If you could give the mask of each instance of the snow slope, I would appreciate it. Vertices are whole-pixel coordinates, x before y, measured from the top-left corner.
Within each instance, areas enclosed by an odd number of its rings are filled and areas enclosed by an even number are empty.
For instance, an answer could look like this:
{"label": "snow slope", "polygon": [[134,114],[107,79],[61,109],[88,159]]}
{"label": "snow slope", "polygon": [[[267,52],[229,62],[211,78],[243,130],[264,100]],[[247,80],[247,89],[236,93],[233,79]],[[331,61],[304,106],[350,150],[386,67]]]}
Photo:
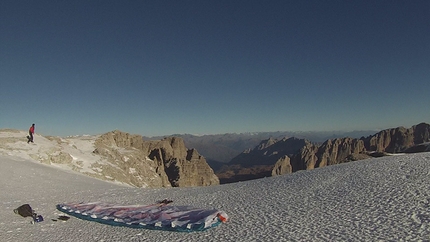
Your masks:
{"label": "snow slope", "polygon": [[[27,133],[21,130],[6,130],[2,129],[0,132],[0,154],[4,154],[33,160],[54,165],[66,169],[73,169],[82,173],[95,173],[95,171],[90,168],[92,164],[99,162],[103,162],[102,158],[92,152],[95,149],[94,142],[97,136],[81,136],[64,138],[56,137],[47,138],[36,133],[34,136],[35,143],[27,144],[27,140],[26,138]],[[51,160],[51,156],[58,156],[60,153],[69,154],[73,160],[70,164],[58,162],[57,163]]]}
{"label": "snow slope", "polygon": [[[206,187],[145,189],[128,187],[102,181],[76,173],[70,172],[50,166],[36,163],[22,157],[10,155],[0,155],[0,241],[198,241],[421,241],[430,241],[430,153],[420,153],[364,160],[281,176],[223,185]],[[201,232],[185,233],[116,227],[78,219],[73,217],[65,222],[51,221],[63,213],[56,210],[55,205],[64,202],[86,202],[99,201],[124,204],[149,204],[164,198],[172,199],[176,205],[190,205],[202,208],[216,208],[224,211],[230,216],[230,221],[217,227]],[[45,217],[45,221],[30,225],[30,219],[21,217],[13,213],[13,209],[28,202],[37,212]]]}
{"label": "snow slope", "polygon": [[[120,180],[125,176],[121,176],[122,173],[133,174],[134,170],[126,171],[122,170],[117,164],[110,162],[107,158],[93,152],[96,148],[94,144],[99,135],[73,136],[64,138],[60,137],[45,137],[36,133],[34,136],[34,143],[27,144],[26,132],[21,130],[5,129],[0,129],[0,154],[27,159],[61,168],[65,170],[70,170],[115,183],[130,186],[135,186],[128,179]],[[119,153],[126,153],[128,152],[120,147],[115,150]],[[138,178],[140,174],[134,174],[134,178]],[[119,176],[114,178],[115,174]]]}

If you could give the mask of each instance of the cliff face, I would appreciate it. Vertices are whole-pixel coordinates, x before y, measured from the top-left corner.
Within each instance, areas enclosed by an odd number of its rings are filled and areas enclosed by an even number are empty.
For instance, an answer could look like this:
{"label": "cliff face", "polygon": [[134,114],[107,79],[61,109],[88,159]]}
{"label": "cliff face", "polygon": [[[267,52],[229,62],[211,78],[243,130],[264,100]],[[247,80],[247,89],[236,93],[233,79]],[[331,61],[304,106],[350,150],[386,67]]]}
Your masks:
{"label": "cliff face", "polygon": [[361,153],[365,151],[364,144],[362,140],[353,139],[349,138],[342,138],[340,139],[328,140],[319,147],[316,155],[318,159],[316,167],[321,167],[330,165],[337,164],[349,161],[347,158],[352,154],[357,154]]}
{"label": "cliff face", "polygon": [[[330,165],[337,164],[350,161],[352,154],[360,154],[365,151],[363,141],[355,139],[349,138],[341,138],[337,139],[330,139],[326,141],[320,146],[307,142],[305,146],[302,147],[298,153],[292,156],[290,161],[292,168],[291,172],[285,172],[288,173],[294,172],[300,170],[307,170]],[[279,165],[278,163],[284,163],[285,161],[279,159],[275,166]]]}
{"label": "cliff face", "polygon": [[384,130],[366,138],[362,138],[365,144],[366,150],[371,151],[382,152],[395,153],[402,152],[407,149],[413,146],[426,142],[430,141],[430,125],[425,123],[421,123],[410,128],[401,127],[390,129]]}
{"label": "cliff face", "polygon": [[278,175],[321,167],[378,156],[382,156],[386,153],[411,152],[417,150],[421,151],[429,150],[429,144],[422,145],[423,143],[430,142],[430,125],[425,123],[421,123],[410,128],[399,127],[397,128],[384,130],[366,138],[356,139],[346,137],[344,138],[329,139],[320,145],[313,144],[306,140],[294,138],[284,138],[279,140],[271,138],[263,141],[253,149],[247,149],[241,154],[234,158],[226,165],[216,172],[222,183],[234,182],[259,178],[272,175]]}
{"label": "cliff face", "polygon": [[[222,169],[217,174],[223,182],[231,182],[250,177],[259,178],[270,175],[279,175],[309,169],[346,162],[351,160],[351,154],[360,154],[365,150],[363,141],[358,139],[346,138],[327,140],[321,145],[312,144],[308,140],[293,138],[285,138],[280,140],[275,140],[271,139],[263,141],[257,147],[252,150],[248,150],[237,157],[230,162],[230,166],[226,166]],[[243,175],[245,171],[254,172],[245,177]]]}
{"label": "cliff face", "polygon": [[413,147],[418,146],[415,150],[427,150],[427,146],[419,145],[430,141],[430,125],[425,123],[421,123],[410,128],[399,127],[397,128],[384,130],[366,138],[357,139],[347,138],[329,139],[319,146],[307,142],[300,150],[297,154],[293,155],[288,162],[286,158],[279,159],[276,163],[272,174],[277,175],[294,172],[300,170],[312,169],[325,166],[369,158],[369,157],[379,155],[386,152],[388,153],[409,152],[409,150],[414,150]]}
{"label": "cliff face", "polygon": [[187,149],[182,139],[183,138],[171,137],[160,141],[148,141],[149,145],[148,150],[150,159],[160,162],[162,164],[171,185],[179,187],[188,186],[202,186],[215,185],[219,184],[219,179],[207,163],[204,157],[199,154],[196,149]]}
{"label": "cliff face", "polygon": [[[119,131],[113,131],[100,136],[95,142],[96,148],[95,152],[106,157],[122,171],[132,170],[136,180],[132,176],[128,179],[132,179],[131,183],[138,185],[144,183],[151,187],[176,186],[174,187],[193,186],[206,186],[219,184],[219,180],[207,163],[205,159],[194,149],[188,150],[181,138],[173,137],[155,141],[144,141],[141,135],[132,135]],[[124,175],[124,179],[128,175]]]}
{"label": "cliff face", "polygon": [[278,160],[274,166],[274,167],[272,170],[272,176],[280,175],[284,174],[291,173],[293,172],[293,168],[291,163],[291,159],[287,156],[285,155]]}
{"label": "cliff face", "polygon": [[[306,142],[305,146],[302,147],[297,154],[292,156],[291,161],[292,168],[293,168],[291,172],[295,172],[299,170],[312,169],[316,167],[318,160],[317,154],[318,150],[318,146],[310,143],[311,142]],[[275,166],[280,162],[282,163],[282,161],[278,161]],[[286,173],[282,173],[280,174],[284,174]]]}

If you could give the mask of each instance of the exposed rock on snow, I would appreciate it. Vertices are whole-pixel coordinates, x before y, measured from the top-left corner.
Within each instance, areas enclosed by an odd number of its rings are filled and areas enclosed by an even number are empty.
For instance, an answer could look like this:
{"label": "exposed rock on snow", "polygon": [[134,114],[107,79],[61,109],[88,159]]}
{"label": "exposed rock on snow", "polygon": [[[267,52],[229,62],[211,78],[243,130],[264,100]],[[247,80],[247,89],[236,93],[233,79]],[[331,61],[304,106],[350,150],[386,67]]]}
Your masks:
{"label": "exposed rock on snow", "polygon": [[195,150],[187,150],[182,139],[174,137],[159,141],[143,141],[142,136],[129,134],[119,131],[110,132],[102,135],[90,136],[76,136],[64,138],[56,137],[44,137],[35,133],[34,142],[27,145],[26,132],[15,130],[0,130],[0,154],[11,156],[16,156],[37,161],[46,164],[68,169],[103,180],[139,187],[199,186],[216,185],[219,181],[203,157]]}
{"label": "exposed rock on snow", "polygon": [[[137,135],[132,135],[119,131],[113,131],[100,136],[96,141],[97,152],[112,152],[113,147],[122,147],[130,152],[137,152],[134,158],[146,157],[151,170],[155,171],[157,175],[159,175],[162,186],[173,186],[177,187],[188,186],[202,186],[215,185],[219,184],[219,180],[207,163],[205,159],[194,149],[187,149],[182,138],[174,137],[166,138],[162,140],[150,141],[143,141],[142,137]],[[118,155],[106,154],[108,156],[118,159]],[[120,151],[119,156],[124,155]],[[126,165],[132,161],[127,161]],[[130,155],[127,158],[132,159]],[[145,172],[146,168],[141,171]],[[145,176],[150,175],[145,173]]]}

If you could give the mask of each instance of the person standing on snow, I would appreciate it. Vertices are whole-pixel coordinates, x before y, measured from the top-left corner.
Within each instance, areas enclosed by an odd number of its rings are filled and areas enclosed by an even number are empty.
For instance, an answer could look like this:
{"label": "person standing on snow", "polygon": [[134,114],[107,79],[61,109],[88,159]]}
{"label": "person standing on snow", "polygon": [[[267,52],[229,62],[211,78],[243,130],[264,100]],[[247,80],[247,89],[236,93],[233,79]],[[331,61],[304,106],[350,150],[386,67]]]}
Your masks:
{"label": "person standing on snow", "polygon": [[32,142],[33,144],[33,136],[35,129],[35,124],[32,124],[32,125],[29,130],[29,136],[27,136],[28,140],[28,142],[26,143]]}

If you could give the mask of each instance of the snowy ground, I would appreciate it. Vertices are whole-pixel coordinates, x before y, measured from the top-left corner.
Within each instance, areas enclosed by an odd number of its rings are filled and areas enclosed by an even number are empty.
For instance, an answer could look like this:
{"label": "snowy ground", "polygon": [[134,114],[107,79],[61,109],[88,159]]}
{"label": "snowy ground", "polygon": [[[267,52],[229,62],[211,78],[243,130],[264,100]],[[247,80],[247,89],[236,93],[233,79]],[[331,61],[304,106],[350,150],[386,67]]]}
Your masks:
{"label": "snowy ground", "polygon": [[[100,181],[86,176],[54,167],[37,163],[21,157],[0,155],[0,241],[164,241],[418,241],[430,241],[430,153],[420,153],[365,160],[282,176],[210,187],[147,189],[133,188]],[[66,222],[52,221],[61,214],[55,207],[57,203],[78,201],[85,202],[100,201],[125,204],[149,204],[164,198],[172,199],[176,205],[190,205],[203,208],[215,208],[225,211],[232,221],[202,232],[185,233],[116,227],[78,219],[73,217]],[[45,221],[31,225],[29,218],[23,218],[13,213],[13,209],[28,202],[37,212],[45,217]]]}
{"label": "snowy ground", "polygon": [[[49,139],[36,133],[34,136],[35,143],[27,144],[27,132],[20,130],[10,130],[0,129],[0,154],[5,154],[5,155],[41,161],[46,160],[46,163],[50,163],[56,166],[71,170],[71,165],[74,165],[81,172],[94,173],[94,170],[89,167],[96,162],[104,163],[102,157],[93,153],[94,149],[95,149],[94,142],[97,136],[79,136],[63,138],[57,137]],[[50,159],[53,156],[58,156],[60,153],[69,154],[74,160],[68,164],[64,162],[56,163]]]}
{"label": "snowy ground", "polygon": [[[96,149],[95,142],[99,135],[72,136],[63,138],[61,137],[45,137],[36,133],[34,136],[35,143],[27,143],[27,137],[28,133],[22,130],[4,129],[0,129],[0,155],[12,156],[13,157],[32,160],[58,167],[67,170],[72,170],[94,177],[102,178],[118,184],[128,184],[135,187],[136,184],[130,183],[130,180],[124,179],[122,175],[128,175],[131,173],[137,179],[141,174],[133,174],[133,168],[128,171],[123,170],[115,163],[110,162],[107,158],[93,152]],[[125,154],[130,153],[123,148],[111,147],[117,152],[122,154],[125,162],[128,158]],[[141,186],[145,185],[144,179],[142,179]]]}

